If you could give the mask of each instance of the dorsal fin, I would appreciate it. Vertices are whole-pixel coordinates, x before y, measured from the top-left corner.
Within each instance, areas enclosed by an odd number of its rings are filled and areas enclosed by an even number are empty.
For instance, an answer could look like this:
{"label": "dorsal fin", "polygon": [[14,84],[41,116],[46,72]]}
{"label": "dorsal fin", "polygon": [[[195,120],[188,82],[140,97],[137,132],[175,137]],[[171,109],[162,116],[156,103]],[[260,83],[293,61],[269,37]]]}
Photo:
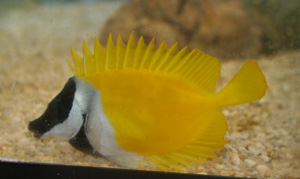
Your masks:
{"label": "dorsal fin", "polygon": [[156,49],[153,38],[147,47],[143,41],[143,37],[140,37],[137,47],[133,40],[133,36],[132,33],[126,45],[122,42],[120,34],[115,47],[111,35],[110,33],[108,40],[106,49],[102,47],[97,38],[95,40],[94,55],[89,49],[84,41],[83,54],[83,58],[81,57],[72,49],[73,64],[69,62],[68,63],[75,76],[81,78],[85,78],[91,75],[107,71],[120,70],[144,70],[156,72],[161,72],[173,74],[186,80],[209,92],[214,92],[217,80],[219,79],[220,71],[220,65],[217,59],[214,57],[209,56],[196,48],[191,51],[189,51],[187,46],[179,51],[176,43],[168,49],[166,49],[165,41],[161,43],[159,47]]}

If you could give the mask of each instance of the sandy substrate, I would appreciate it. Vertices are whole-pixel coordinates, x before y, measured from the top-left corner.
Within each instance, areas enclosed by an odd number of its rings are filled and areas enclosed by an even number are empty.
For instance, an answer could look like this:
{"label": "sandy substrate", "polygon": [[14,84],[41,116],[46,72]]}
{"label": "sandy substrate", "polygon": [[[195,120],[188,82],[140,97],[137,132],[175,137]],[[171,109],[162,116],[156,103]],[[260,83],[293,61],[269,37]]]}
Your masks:
{"label": "sandy substrate", "polygon": [[[65,82],[72,74],[64,59],[71,59],[70,46],[74,47],[77,51],[81,51],[82,41],[86,40],[91,48],[93,44],[93,38],[99,34],[100,26],[109,15],[120,6],[120,2],[81,5],[75,4],[66,4],[58,6],[49,5],[41,7],[32,6],[22,9],[16,9],[0,17],[0,154],[1,160],[15,160],[96,166],[107,167],[119,167],[102,158],[86,155],[72,148],[69,143],[57,138],[50,138],[41,140],[35,139],[27,129],[28,122],[37,117],[44,111],[48,103],[62,88]],[[223,151],[217,151],[217,158],[211,159],[204,163],[199,163],[195,168],[186,168],[185,172],[207,174],[246,177],[284,178],[300,178],[300,172],[300,88],[300,51],[282,53],[272,57],[261,57],[258,62],[266,76],[269,88],[265,97],[259,101],[222,109],[227,118],[229,130],[226,136],[228,143]],[[221,61],[222,75],[218,87],[223,87],[239,69],[243,62],[237,60]],[[145,170],[154,170],[150,167],[140,167]]]}

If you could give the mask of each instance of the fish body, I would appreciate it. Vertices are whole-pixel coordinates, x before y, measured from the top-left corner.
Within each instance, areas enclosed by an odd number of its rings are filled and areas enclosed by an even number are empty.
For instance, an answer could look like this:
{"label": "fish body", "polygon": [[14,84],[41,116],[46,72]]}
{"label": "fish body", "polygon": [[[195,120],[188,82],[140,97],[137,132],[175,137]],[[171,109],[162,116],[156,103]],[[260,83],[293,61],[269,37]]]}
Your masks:
{"label": "fish body", "polygon": [[148,157],[160,168],[165,170],[169,167],[180,170],[182,165],[191,165],[195,161],[201,162],[206,158],[214,157],[214,151],[221,149],[226,142],[224,136],[228,128],[224,115],[219,111],[221,107],[254,101],[264,96],[267,86],[264,75],[255,61],[247,61],[230,82],[220,92],[215,92],[216,83],[220,75],[220,65],[217,59],[207,55],[197,49],[190,51],[186,47],[178,51],[177,44],[166,50],[164,41],[156,50],[153,39],[147,47],[141,37],[136,47],[131,36],[126,46],[122,41],[120,35],[115,46],[109,36],[107,47],[103,48],[96,38],[94,54],[88,49],[84,41],[83,57],[79,56],[72,48],[73,63],[69,62],[70,67],[74,74],[69,80],[60,94],[54,98],[43,115],[29,124],[29,129],[35,133],[36,137],[43,137],[51,135],[57,135],[65,138],[76,148],[83,151],[95,151],[110,160],[120,165],[128,167],[137,167],[141,160]]}

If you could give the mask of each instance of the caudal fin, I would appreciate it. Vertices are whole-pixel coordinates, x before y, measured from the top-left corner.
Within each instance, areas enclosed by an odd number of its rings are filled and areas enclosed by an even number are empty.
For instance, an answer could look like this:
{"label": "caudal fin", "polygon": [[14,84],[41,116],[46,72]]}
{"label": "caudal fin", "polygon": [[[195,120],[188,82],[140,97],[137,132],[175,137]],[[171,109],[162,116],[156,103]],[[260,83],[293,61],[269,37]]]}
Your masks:
{"label": "caudal fin", "polygon": [[216,94],[218,99],[218,103],[220,104],[220,107],[234,105],[248,102],[257,100],[261,98],[265,95],[265,92],[268,88],[265,78],[261,70],[256,62],[257,61],[248,61],[246,62],[245,62],[241,69],[225,87],[220,91]]}

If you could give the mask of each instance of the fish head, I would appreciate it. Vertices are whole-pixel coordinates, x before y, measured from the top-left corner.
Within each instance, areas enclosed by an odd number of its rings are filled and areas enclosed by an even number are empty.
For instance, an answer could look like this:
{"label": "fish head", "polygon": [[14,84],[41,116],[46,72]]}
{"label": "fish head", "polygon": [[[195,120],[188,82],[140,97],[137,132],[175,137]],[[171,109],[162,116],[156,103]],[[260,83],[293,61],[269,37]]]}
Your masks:
{"label": "fish head", "polygon": [[52,99],[44,113],[38,118],[30,122],[28,127],[30,131],[34,133],[34,137],[41,138],[48,136],[58,136],[63,138],[69,140],[75,136],[79,131],[83,123],[85,115],[83,108],[82,110],[81,102],[77,99],[78,94],[77,93],[78,83],[75,77],[71,77],[66,83],[62,90],[57,96]]}

